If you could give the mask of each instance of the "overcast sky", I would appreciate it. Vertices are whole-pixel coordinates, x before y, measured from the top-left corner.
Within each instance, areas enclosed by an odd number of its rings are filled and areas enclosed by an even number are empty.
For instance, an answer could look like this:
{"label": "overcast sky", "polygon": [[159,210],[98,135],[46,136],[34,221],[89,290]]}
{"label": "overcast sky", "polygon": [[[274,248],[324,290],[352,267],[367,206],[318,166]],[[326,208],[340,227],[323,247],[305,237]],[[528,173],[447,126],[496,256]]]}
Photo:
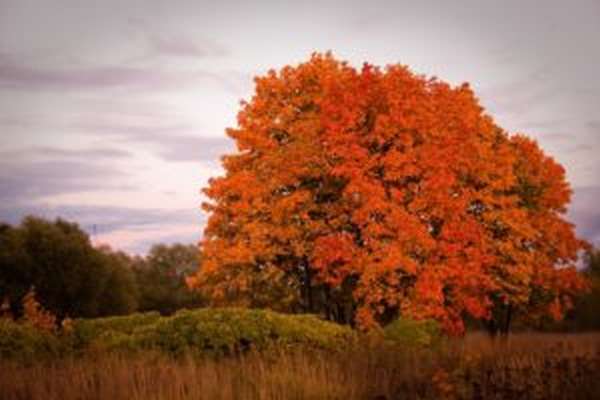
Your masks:
{"label": "overcast sky", "polygon": [[48,217],[62,216],[78,222],[99,241],[135,253],[145,252],[150,244],[158,242],[194,242],[200,238],[205,217],[200,210],[200,191],[209,177],[221,174],[218,156],[233,149],[223,130],[234,125],[240,99],[248,99],[253,92],[252,77],[273,68],[306,60],[313,51],[328,51],[359,66],[365,61],[379,65],[402,63],[419,73],[433,75],[455,84],[470,82],[487,110],[504,129],[534,136],[545,150],[565,166],[575,194],[568,216],[586,239],[600,245],[600,138],[600,1],[399,1],[268,1],[58,1],[0,0],[0,220],[16,223],[29,212]]}

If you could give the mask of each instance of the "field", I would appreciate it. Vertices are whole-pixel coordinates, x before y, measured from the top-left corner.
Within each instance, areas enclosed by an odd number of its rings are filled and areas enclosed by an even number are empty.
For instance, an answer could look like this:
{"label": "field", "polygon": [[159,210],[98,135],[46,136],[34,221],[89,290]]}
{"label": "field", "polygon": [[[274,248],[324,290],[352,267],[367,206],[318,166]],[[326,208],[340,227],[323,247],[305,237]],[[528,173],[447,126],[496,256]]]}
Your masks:
{"label": "field", "polygon": [[[484,334],[474,332],[461,339],[435,339],[423,332],[397,336],[394,341],[375,336],[363,337],[306,316],[283,316],[273,313],[236,311],[185,313],[169,318],[147,315],[90,321],[74,326],[77,330],[44,356],[22,357],[18,354],[8,355],[5,328],[4,355],[0,363],[0,399],[112,399],[159,399],[163,400],[200,399],[214,400],[245,399],[268,400],[277,399],[600,399],[600,334],[564,334],[520,333],[505,339],[492,339]],[[199,335],[191,326],[211,329],[211,321],[220,321],[214,339],[190,342]],[[160,335],[149,341],[147,331],[160,331]],[[69,349],[65,352],[65,340],[69,342]]]}

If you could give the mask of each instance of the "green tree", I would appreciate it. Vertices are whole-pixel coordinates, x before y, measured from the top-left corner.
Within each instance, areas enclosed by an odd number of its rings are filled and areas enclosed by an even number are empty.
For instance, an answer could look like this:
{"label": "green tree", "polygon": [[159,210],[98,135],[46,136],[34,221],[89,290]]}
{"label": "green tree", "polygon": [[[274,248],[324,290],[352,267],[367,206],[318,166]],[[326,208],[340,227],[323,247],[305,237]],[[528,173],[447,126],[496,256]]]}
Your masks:
{"label": "green tree", "polygon": [[587,252],[585,259],[585,267],[583,272],[589,279],[591,288],[590,292],[580,298],[576,304],[572,318],[572,329],[583,331],[600,330],[600,249],[595,248]]}
{"label": "green tree", "polygon": [[146,311],[154,310],[164,314],[170,314],[181,308],[192,308],[200,306],[204,303],[199,295],[190,291],[186,284],[186,277],[196,270],[200,262],[200,256],[197,246],[180,244],[168,245],[159,244],[153,246],[147,256],[143,259],[139,258],[133,261],[136,276],[139,290],[139,311]]}
{"label": "green tree", "polygon": [[99,250],[99,255],[105,268],[105,278],[103,281],[102,293],[98,312],[101,315],[121,315],[130,313],[138,309],[138,305],[139,289],[135,274],[132,268],[132,258],[127,254],[121,251],[114,251],[108,247],[101,247]]}
{"label": "green tree", "polygon": [[53,222],[31,216],[25,218],[19,227],[4,225],[0,228],[0,298],[8,297],[14,312],[19,315],[21,299],[29,289],[33,287],[41,304],[60,318],[67,317],[93,317],[107,315],[128,313],[135,309],[135,302],[131,294],[136,292],[133,276],[126,271],[125,264],[117,261],[120,256],[93,248],[88,236],[77,224],[58,219]]}
{"label": "green tree", "polygon": [[0,301],[8,300],[10,305],[10,311],[14,315],[20,312],[21,299],[25,296],[33,279],[33,275],[32,260],[25,248],[23,231],[8,224],[0,224]]}

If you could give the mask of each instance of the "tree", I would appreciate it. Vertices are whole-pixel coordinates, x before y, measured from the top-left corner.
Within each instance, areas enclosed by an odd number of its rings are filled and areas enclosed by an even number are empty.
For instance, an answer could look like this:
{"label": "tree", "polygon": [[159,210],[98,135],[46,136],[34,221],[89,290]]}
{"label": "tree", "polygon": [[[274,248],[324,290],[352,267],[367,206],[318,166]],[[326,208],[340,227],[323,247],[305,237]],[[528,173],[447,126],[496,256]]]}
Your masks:
{"label": "tree", "polygon": [[135,309],[135,284],[131,272],[126,270],[124,264],[118,261],[119,256],[107,250],[98,250],[91,245],[88,235],[75,224],[59,219],[53,222],[34,217],[26,217],[19,226],[14,227],[5,224],[0,227],[0,299],[8,298],[14,315],[20,315],[22,299],[31,289],[35,290],[36,297],[44,307],[61,319],[65,317],[92,317],[128,313]]}
{"label": "tree", "polygon": [[203,300],[196,294],[190,291],[185,282],[186,277],[192,272],[197,269],[200,262],[198,247],[194,245],[175,244],[171,246],[160,244],[152,247],[149,253],[145,258],[135,260],[133,264],[139,290],[139,311],[146,311],[156,310],[163,314],[170,314],[181,308],[194,308],[203,304]]}
{"label": "tree", "polygon": [[10,310],[9,314],[16,315],[21,312],[21,299],[27,294],[34,279],[33,275],[32,260],[25,248],[23,231],[8,224],[0,224],[0,299],[6,304],[8,304]]}
{"label": "tree", "polygon": [[256,92],[250,102],[242,102],[237,128],[227,129],[227,134],[236,141],[239,152],[222,157],[226,175],[212,180],[204,191],[209,200],[202,206],[210,214],[202,243],[203,267],[188,283],[210,297],[213,303],[264,306],[292,311],[318,312],[341,322],[353,322],[366,329],[387,322],[400,315],[416,319],[435,318],[451,333],[462,333],[465,316],[489,321],[491,329],[507,330],[514,314],[561,316],[585,283],[573,267],[583,243],[563,216],[571,194],[562,166],[543,153],[535,142],[523,135],[509,135],[487,116],[467,83],[454,88],[438,79],[414,75],[405,66],[395,65],[382,69],[366,63],[360,71],[327,55],[314,54],[309,61],[256,79]]}
{"label": "tree", "polygon": [[570,316],[571,318],[566,323],[566,327],[578,331],[596,331],[600,329],[600,249],[594,248],[586,252],[584,273],[589,279],[591,289],[590,292],[579,298],[575,304],[575,307]]}
{"label": "tree", "polygon": [[102,285],[102,289],[98,306],[98,315],[125,315],[137,310],[139,305],[140,290],[132,264],[131,256],[121,251],[115,251],[107,246],[102,246],[97,249],[102,263],[104,266],[104,279],[101,279]]}

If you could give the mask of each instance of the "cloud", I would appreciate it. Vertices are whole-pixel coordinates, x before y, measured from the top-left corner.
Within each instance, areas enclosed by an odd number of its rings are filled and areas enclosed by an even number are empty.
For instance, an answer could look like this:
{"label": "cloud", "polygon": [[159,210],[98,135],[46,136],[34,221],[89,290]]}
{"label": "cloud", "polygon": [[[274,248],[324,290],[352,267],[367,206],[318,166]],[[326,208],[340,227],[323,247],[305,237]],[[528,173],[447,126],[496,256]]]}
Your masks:
{"label": "cloud", "polygon": [[59,89],[63,90],[76,89],[139,86],[165,86],[166,84],[181,83],[181,78],[175,79],[159,71],[130,67],[103,67],[56,69],[48,68],[44,69],[22,65],[0,64],[0,87],[22,89]]}
{"label": "cloud", "polygon": [[559,90],[548,77],[551,76],[551,70],[549,66],[543,66],[512,81],[506,83],[484,88],[478,91],[481,97],[487,105],[487,108],[496,113],[501,113],[516,116],[528,116],[533,108],[538,107],[546,101],[553,98]]}
{"label": "cloud", "polygon": [[[120,88],[150,90],[162,90],[186,87],[204,80],[208,80],[216,82],[227,90],[237,90],[239,85],[239,73],[231,72],[215,72],[199,69],[162,69],[154,67],[146,67],[122,65],[106,65],[66,66],[39,66],[42,60],[32,60],[20,59],[14,55],[0,54],[0,88],[28,90],[67,90],[78,91],[88,89],[99,89]],[[168,46],[163,42],[163,51],[167,51]],[[170,51],[177,51],[172,43]]]}
{"label": "cloud", "polygon": [[160,55],[183,57],[194,57],[198,58],[211,57],[219,57],[228,55],[229,51],[224,47],[213,41],[205,40],[192,40],[184,35],[166,34],[161,35],[151,34],[149,40],[153,51]]}
{"label": "cloud", "polygon": [[143,230],[133,230],[125,229],[112,232],[110,234],[94,236],[93,241],[95,245],[107,244],[134,254],[146,254],[154,244],[171,244],[176,243],[191,244],[195,244],[199,242],[201,235],[201,225],[190,224],[184,225],[168,225],[147,227]]}
{"label": "cloud", "polygon": [[185,162],[194,161],[215,162],[221,155],[233,152],[234,148],[234,142],[226,136],[212,137],[197,135],[192,133],[195,128],[184,125],[158,126],[152,125],[130,125],[87,123],[78,126],[83,130],[98,135],[115,137],[119,140],[129,144],[134,143],[147,146],[160,158],[169,162]]}
{"label": "cloud", "polygon": [[233,146],[233,142],[226,138],[201,137],[189,136],[176,136],[167,141],[163,138],[155,140],[154,143],[158,144],[162,149],[157,153],[161,158],[167,161],[175,162],[180,161],[217,161],[221,155],[232,152]]}
{"label": "cloud", "polygon": [[69,149],[47,146],[34,146],[28,148],[10,151],[4,151],[0,152],[0,160],[12,160],[16,159],[32,161],[42,158],[47,159],[75,160],[80,159],[88,161],[111,159],[123,159],[131,156],[133,153],[119,149],[107,147],[79,149]]}
{"label": "cloud", "polygon": [[569,219],[575,223],[578,234],[595,245],[600,247],[600,209],[598,206],[598,199],[600,199],[600,186],[591,186],[587,187],[579,187],[574,189],[574,194],[571,206],[568,213]]}
{"label": "cloud", "polygon": [[14,208],[10,211],[11,215],[4,209],[2,217],[12,222],[18,221],[20,217],[30,214],[44,216],[51,219],[60,217],[80,223],[83,229],[89,232],[103,235],[124,229],[135,230],[143,230],[150,226],[175,225],[194,223],[199,224],[202,218],[200,209],[173,209],[139,208],[112,206],[97,206],[86,204],[79,205],[53,206],[34,205],[26,207]]}
{"label": "cloud", "polygon": [[112,189],[121,190],[129,190],[133,188],[123,185],[117,185],[109,182],[128,176],[124,172],[110,166],[89,163],[83,161],[64,160],[60,161],[34,161],[22,163],[0,162],[0,208],[17,204],[30,204],[35,203],[46,197],[59,194]]}

